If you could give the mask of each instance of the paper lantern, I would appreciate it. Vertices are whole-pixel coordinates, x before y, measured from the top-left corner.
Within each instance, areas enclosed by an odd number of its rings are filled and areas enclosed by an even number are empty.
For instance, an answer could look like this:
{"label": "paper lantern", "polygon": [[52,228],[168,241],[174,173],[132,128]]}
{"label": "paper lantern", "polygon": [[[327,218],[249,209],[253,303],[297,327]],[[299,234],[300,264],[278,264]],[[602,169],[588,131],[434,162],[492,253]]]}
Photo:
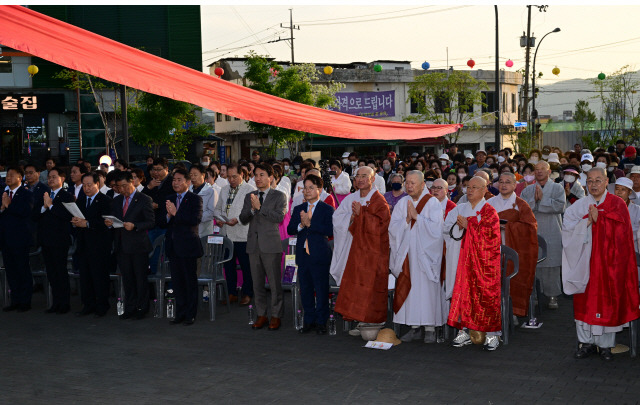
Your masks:
{"label": "paper lantern", "polygon": [[220,67],[216,67],[214,71],[214,74],[220,78],[224,73],[224,69]]}
{"label": "paper lantern", "polygon": [[513,67],[513,63],[514,64],[512,60],[511,61],[510,59],[506,61],[505,64],[508,68],[509,68]]}
{"label": "paper lantern", "polygon": [[473,68],[475,65],[475,61],[473,59],[469,59],[467,62],[467,65],[471,68]]}
{"label": "paper lantern", "polygon": [[430,64],[426,61],[422,63],[422,69],[424,70],[428,70],[430,68]]}
{"label": "paper lantern", "polygon": [[597,78],[600,80],[604,80],[606,77],[607,76],[603,73],[599,73],[601,74],[598,74]]}
{"label": "paper lantern", "polygon": [[30,65],[27,70],[30,75],[30,77],[32,77],[36,74],[38,73],[39,69],[36,65]]}
{"label": "paper lantern", "polygon": [[558,74],[559,76],[560,70],[557,66],[552,69],[552,73],[557,76]]}
{"label": "paper lantern", "polygon": [[375,66],[374,64],[374,71],[377,72],[381,72],[382,70],[382,66],[380,64],[376,64]]}
{"label": "paper lantern", "polygon": [[323,70],[326,75],[331,75],[333,71],[333,68],[331,66],[327,66],[323,68],[325,69]]}

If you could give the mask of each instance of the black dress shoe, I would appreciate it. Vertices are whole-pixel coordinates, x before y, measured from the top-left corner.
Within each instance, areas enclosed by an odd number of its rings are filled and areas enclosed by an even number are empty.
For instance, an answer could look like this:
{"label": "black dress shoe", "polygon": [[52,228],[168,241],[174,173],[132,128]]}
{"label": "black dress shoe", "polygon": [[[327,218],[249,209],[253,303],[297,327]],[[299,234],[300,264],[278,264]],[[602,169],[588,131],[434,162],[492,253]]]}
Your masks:
{"label": "black dress shoe", "polygon": [[319,335],[324,335],[328,332],[327,331],[326,325],[318,325],[316,329],[316,333]]}
{"label": "black dress shoe", "polygon": [[119,315],[119,319],[124,320],[132,318],[134,315],[134,313],[132,312],[125,312],[121,315]]}
{"label": "black dress shoe", "polygon": [[316,324],[315,323],[311,323],[309,324],[305,324],[299,331],[300,334],[304,334],[308,333],[316,328]]}
{"label": "black dress shoe", "polygon": [[64,306],[60,306],[58,309],[57,313],[60,314],[65,314],[69,312],[70,310],[70,306],[66,305]]}
{"label": "black dress shoe", "polygon": [[5,312],[14,311],[12,310],[17,310],[19,307],[19,305],[17,304],[13,304],[8,306],[3,307],[3,311]]}
{"label": "black dress shoe", "polygon": [[590,344],[582,343],[580,348],[575,352],[574,356],[576,359],[580,359],[585,358],[591,355],[592,354],[596,353],[597,350],[597,346]]}
{"label": "black dress shoe", "polygon": [[94,313],[95,311],[94,309],[84,308],[80,311],[75,313],[76,316],[80,317],[81,316],[85,316]]}
{"label": "black dress shoe", "polygon": [[179,324],[183,322],[184,322],[185,318],[183,317],[178,317],[180,318],[176,318],[170,321],[170,324]]}
{"label": "black dress shoe", "polygon": [[57,306],[53,306],[48,309],[44,311],[45,313],[49,314],[58,312],[58,308]]}
{"label": "black dress shoe", "polygon": [[185,319],[183,323],[185,324],[183,325],[190,326],[188,325],[193,325],[195,321],[195,318],[187,318],[189,319]]}
{"label": "black dress shoe", "polygon": [[20,304],[18,307],[17,312],[24,312],[28,311],[32,309],[31,304]]}
{"label": "black dress shoe", "polygon": [[612,361],[613,359],[613,355],[611,351],[611,348],[604,348],[600,347],[599,349],[601,358],[606,361]]}

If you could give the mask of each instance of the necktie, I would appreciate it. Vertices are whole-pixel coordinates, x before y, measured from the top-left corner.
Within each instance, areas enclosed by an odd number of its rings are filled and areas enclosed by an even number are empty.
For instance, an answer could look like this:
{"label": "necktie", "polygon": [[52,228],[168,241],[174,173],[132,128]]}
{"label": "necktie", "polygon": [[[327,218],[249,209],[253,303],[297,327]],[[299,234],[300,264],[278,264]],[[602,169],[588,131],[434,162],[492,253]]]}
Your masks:
{"label": "necktie", "polygon": [[54,192],[52,192],[50,197],[52,201],[54,200],[55,196],[56,193]]}
{"label": "necktie", "polygon": [[182,197],[181,195],[177,195],[176,204],[176,212],[179,209]]}
{"label": "necktie", "polygon": [[125,203],[123,207],[123,219],[126,214],[127,210],[129,206],[129,202],[130,196],[127,196],[125,200]]}
{"label": "necktie", "polygon": [[92,199],[92,197],[90,197],[87,199],[87,203],[86,208],[88,209],[90,207]]}
{"label": "necktie", "polygon": [[[314,204],[310,204],[307,211],[309,218],[309,220],[311,220],[312,212],[312,210],[314,206]],[[305,239],[305,250],[308,255],[309,255],[309,250],[308,241],[308,237],[306,241]]]}
{"label": "necktie", "polygon": [[9,195],[10,199],[11,201],[13,197],[13,191],[10,191]]}
{"label": "necktie", "polygon": [[263,204],[263,200],[264,192],[259,192],[259,200],[261,206]]}

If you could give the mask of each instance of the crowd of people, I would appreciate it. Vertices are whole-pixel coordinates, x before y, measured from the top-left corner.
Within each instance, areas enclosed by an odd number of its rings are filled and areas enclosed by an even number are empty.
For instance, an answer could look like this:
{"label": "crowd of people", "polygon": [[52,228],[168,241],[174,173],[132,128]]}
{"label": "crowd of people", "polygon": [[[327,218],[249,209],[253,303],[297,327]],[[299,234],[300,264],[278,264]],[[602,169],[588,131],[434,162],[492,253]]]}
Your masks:
{"label": "crowd of people", "polygon": [[[257,317],[251,328],[279,330],[284,309],[282,287],[283,247],[281,241],[295,236],[297,272],[304,317],[298,332],[327,334],[327,322],[332,311],[359,325],[348,332],[356,336],[364,326],[386,323],[388,292],[393,289],[393,322],[411,327],[399,340],[437,343],[444,324],[459,329],[451,344],[459,348],[475,342],[490,352],[499,347],[502,325],[501,302],[501,244],[514,249],[519,257],[519,273],[509,282],[515,322],[528,314],[530,297],[536,278],[549,309],[558,309],[560,294],[573,294],[575,324],[579,345],[574,355],[579,359],[598,352],[603,359],[611,361],[616,332],[640,316],[636,257],[640,219],[640,162],[636,148],[619,139],[615,146],[590,151],[577,144],[569,152],[548,146],[515,155],[510,148],[464,153],[450,144],[445,154],[414,153],[402,158],[392,151],[381,157],[361,157],[351,151],[321,164],[310,159],[263,159],[255,150],[250,159],[224,165],[205,156],[189,166],[179,162],[171,167],[166,159],[149,157],[142,167],[129,166],[124,160],[94,168],[84,160],[64,169],[48,158],[44,171],[32,164],[8,167],[0,212],[0,240],[11,302],[3,311],[29,311],[33,286],[28,257],[35,247],[41,249],[53,298],[47,313],[65,313],[71,311],[67,258],[73,244],[73,271],[79,273],[82,308],[75,315],[103,317],[109,311],[110,273],[120,271],[124,287],[124,310],[120,319],[143,319],[151,309],[147,274],[159,272],[154,242],[163,239],[177,308],[172,323],[194,324],[199,300],[197,273],[208,235],[219,233],[233,242],[233,258],[224,264],[230,303],[254,304]],[[546,242],[547,258],[538,264],[538,237]],[[331,281],[340,287],[334,306],[328,297]]]}

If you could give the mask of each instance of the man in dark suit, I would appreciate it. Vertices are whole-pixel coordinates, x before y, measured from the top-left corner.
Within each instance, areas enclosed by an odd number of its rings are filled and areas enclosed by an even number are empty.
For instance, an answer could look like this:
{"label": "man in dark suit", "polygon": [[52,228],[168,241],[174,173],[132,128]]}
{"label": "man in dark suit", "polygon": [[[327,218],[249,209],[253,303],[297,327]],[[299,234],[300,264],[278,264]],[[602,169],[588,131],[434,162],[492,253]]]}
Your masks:
{"label": "man in dark suit", "polygon": [[262,329],[267,323],[267,301],[265,283],[265,275],[268,279],[271,291],[271,317],[268,328],[270,330],[277,330],[280,326],[283,313],[283,295],[281,281],[282,245],[279,230],[279,225],[283,220],[287,210],[287,203],[285,194],[280,191],[269,188],[273,181],[273,169],[271,165],[259,164],[254,168],[254,179],[258,190],[252,192],[245,195],[244,205],[239,217],[240,222],[245,225],[249,224],[246,251],[249,255],[253,284],[255,301],[258,318],[252,327],[256,329]]}
{"label": "man in dark suit", "polygon": [[329,317],[328,293],[329,289],[329,273],[332,255],[328,240],[333,234],[332,219],[334,208],[320,200],[320,194],[323,188],[323,182],[320,177],[308,174],[305,178],[303,191],[305,199],[304,203],[294,208],[287,230],[289,235],[297,235],[296,250],[296,262],[298,266],[298,283],[300,287],[302,304],[304,311],[304,325],[299,333],[307,333],[315,328],[318,334],[326,334],[326,323]]}
{"label": "man in dark suit", "polygon": [[111,231],[105,224],[102,215],[111,215],[111,199],[98,191],[99,182],[98,175],[94,173],[87,173],[82,176],[82,181],[84,194],[75,202],[85,218],[73,217],[71,221],[78,231],[77,235],[78,241],[77,250],[82,258],[80,272],[81,296],[83,309],[75,315],[82,316],[87,315],[95,312],[95,317],[103,317],[110,307],[108,300],[110,281],[108,266],[112,245]]}
{"label": "man in dark suit", "polygon": [[43,204],[43,197],[45,193],[49,193],[51,191],[47,184],[40,183],[40,174],[35,165],[31,164],[24,165],[25,177],[25,188],[32,192],[34,196],[33,215],[32,219],[30,222],[30,231],[32,235],[32,246],[37,245],[37,227],[36,225],[37,217]]}
{"label": "man in dark suit", "polygon": [[70,289],[67,269],[68,251],[71,244],[71,227],[70,223],[72,216],[62,203],[72,203],[76,200],[72,194],[62,189],[65,178],[65,172],[54,166],[48,172],[48,185],[52,191],[44,193],[42,205],[38,209],[37,220],[38,242],[41,247],[48,278],[52,293],[52,306],[44,312],[51,313],[56,312],[62,314],[67,313],[70,309]]}
{"label": "man in dark suit", "polygon": [[[150,176],[145,187],[142,192],[152,198],[152,205],[154,210],[155,220],[155,227],[147,233],[152,243],[158,236],[166,234],[166,199],[174,193],[172,185],[172,177],[169,173],[168,166],[168,162],[166,158],[156,158],[153,162],[151,169]],[[155,268],[158,256],[161,252],[154,252],[154,256],[151,259],[151,273],[155,274],[158,269]]]}
{"label": "man in dark suit", "polygon": [[197,269],[197,259],[203,255],[203,248],[199,238],[198,227],[201,221],[203,213],[203,203],[201,197],[188,191],[190,184],[190,177],[185,169],[179,168],[174,171],[172,186],[175,193],[168,198],[165,203],[165,210],[166,214],[163,218],[166,224],[165,249],[170,261],[171,279],[176,300],[176,310],[175,319],[170,322],[176,324],[184,322],[186,326],[194,323],[197,312],[198,298]]}
{"label": "man in dark suit", "polygon": [[[151,197],[136,191],[131,172],[120,172],[115,180],[120,194],[112,202],[112,215],[123,221],[123,227],[114,229],[114,248],[123,280],[125,297],[124,306],[124,312],[119,319],[127,319],[135,316],[136,319],[142,319],[149,310],[149,288],[147,279],[149,262],[148,255],[152,248],[151,243],[147,235],[147,231],[153,228],[155,224]],[[112,228],[113,222],[107,219],[105,225]]]}
{"label": "man in dark suit", "polygon": [[16,166],[8,167],[6,178],[7,189],[2,195],[2,203],[0,209],[0,239],[7,280],[11,291],[11,304],[2,310],[7,311],[17,310],[23,312],[31,309],[31,299],[33,287],[33,282],[29,262],[29,250],[32,240],[30,224],[33,210],[33,194],[21,185],[24,174],[23,168]]}

